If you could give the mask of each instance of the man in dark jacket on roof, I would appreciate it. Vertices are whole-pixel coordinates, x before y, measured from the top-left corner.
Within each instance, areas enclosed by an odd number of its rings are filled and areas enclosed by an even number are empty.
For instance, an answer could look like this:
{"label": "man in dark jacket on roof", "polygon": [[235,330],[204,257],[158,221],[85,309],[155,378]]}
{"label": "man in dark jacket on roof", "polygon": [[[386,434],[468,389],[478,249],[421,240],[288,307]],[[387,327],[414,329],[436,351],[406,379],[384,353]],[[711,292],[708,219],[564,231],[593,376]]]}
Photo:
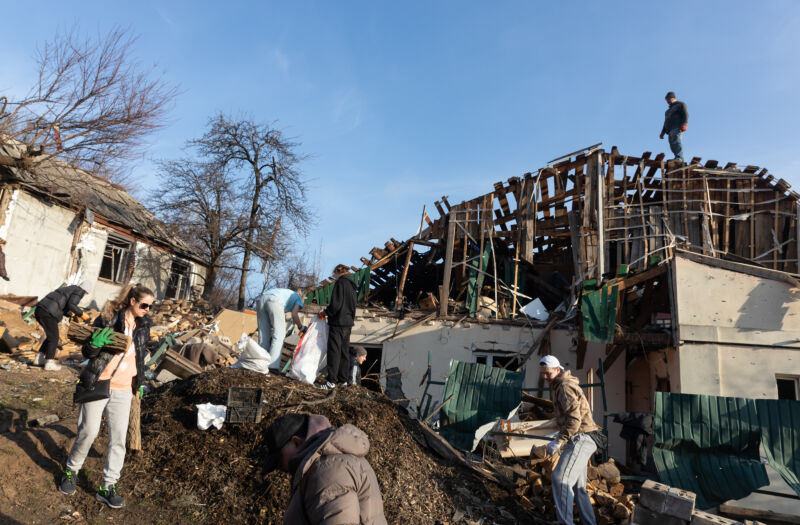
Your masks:
{"label": "man in dark jacket on roof", "polygon": [[327,317],[329,328],[329,334],[327,344],[327,379],[326,388],[333,388],[338,384],[347,384],[349,380],[350,362],[349,342],[351,330],[354,324],[357,299],[357,291],[355,282],[347,276],[350,268],[340,263],[334,270],[333,275],[336,280],[333,289],[329,305],[320,313],[320,317]]}
{"label": "man in dark jacket on roof", "polygon": [[375,473],[365,457],[369,450],[369,440],[363,431],[348,423],[335,430],[326,417],[321,415],[287,414],[275,420],[268,428],[265,434],[265,441],[268,449],[265,470],[269,472],[277,468],[292,475],[291,484],[291,497],[282,521],[286,525],[343,525],[348,524],[387,525],[383,510],[382,497]]}
{"label": "man in dark jacket on roof", "polygon": [[675,93],[671,91],[664,97],[669,106],[665,113],[665,119],[659,139],[663,139],[665,134],[668,134],[670,147],[677,160],[683,161],[682,132],[687,131],[688,119],[688,110],[685,103],[677,100]]}
{"label": "man in dark jacket on roof", "polygon": [[74,315],[83,317],[86,321],[89,317],[78,305],[82,298],[92,290],[92,281],[85,280],[78,285],[67,286],[59,288],[49,293],[37,303],[34,316],[46,334],[34,363],[35,365],[43,366],[46,371],[55,371],[60,369],[60,365],[56,364],[55,356],[59,340],[58,324],[63,316]]}

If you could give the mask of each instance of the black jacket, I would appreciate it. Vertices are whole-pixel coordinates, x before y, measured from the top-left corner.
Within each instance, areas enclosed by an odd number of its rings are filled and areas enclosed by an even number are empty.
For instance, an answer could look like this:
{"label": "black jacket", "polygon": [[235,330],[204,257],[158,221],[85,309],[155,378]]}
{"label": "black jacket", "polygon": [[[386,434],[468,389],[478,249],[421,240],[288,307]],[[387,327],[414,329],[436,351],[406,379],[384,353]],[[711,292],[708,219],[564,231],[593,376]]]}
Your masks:
{"label": "black jacket", "polygon": [[[83,356],[90,360],[79,376],[80,383],[86,388],[92,388],[97,380],[113,357],[115,353],[104,348],[93,347],[88,340],[84,344],[82,350]],[[133,391],[144,383],[144,359],[147,349],[152,321],[148,315],[136,319],[136,325],[132,337],[135,349],[137,376],[136,384],[132,386]],[[114,314],[111,320],[107,322],[100,315],[95,321],[93,326],[101,328],[112,327],[116,332],[125,333],[124,309]]]}
{"label": "black jacket", "polygon": [[688,110],[686,104],[681,101],[674,101],[668,108],[665,113],[665,120],[661,132],[666,134],[675,129],[679,129],[684,125],[688,124]]}
{"label": "black jacket", "polygon": [[79,316],[84,312],[78,305],[85,293],[83,289],[76,285],[62,287],[51,292],[37,303],[37,309],[45,312],[55,318],[60,320],[62,316],[66,316],[72,313]]}
{"label": "black jacket", "polygon": [[354,325],[354,321],[357,301],[357,290],[355,282],[346,275],[338,278],[335,282],[331,297],[330,303],[324,311],[327,317],[328,324],[332,326],[337,326],[350,327]]}

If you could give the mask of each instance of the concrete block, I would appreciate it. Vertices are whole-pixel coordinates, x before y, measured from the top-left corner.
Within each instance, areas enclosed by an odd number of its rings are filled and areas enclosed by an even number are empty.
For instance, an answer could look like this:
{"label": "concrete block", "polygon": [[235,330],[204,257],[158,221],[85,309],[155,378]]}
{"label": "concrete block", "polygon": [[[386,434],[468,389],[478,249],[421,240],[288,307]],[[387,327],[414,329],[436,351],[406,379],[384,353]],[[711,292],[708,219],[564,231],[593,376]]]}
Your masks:
{"label": "concrete block", "polygon": [[734,525],[738,523],[737,521],[701,511],[697,510],[692,515],[691,525]]}
{"label": "concrete block", "polygon": [[687,525],[688,522],[674,517],[665,515],[651,510],[640,504],[635,506],[631,519],[631,525]]}
{"label": "concrete block", "polygon": [[692,492],[672,487],[649,480],[648,480],[641,486],[639,503],[651,510],[664,515],[674,517],[687,522],[692,519],[692,512],[694,511],[696,495]]}

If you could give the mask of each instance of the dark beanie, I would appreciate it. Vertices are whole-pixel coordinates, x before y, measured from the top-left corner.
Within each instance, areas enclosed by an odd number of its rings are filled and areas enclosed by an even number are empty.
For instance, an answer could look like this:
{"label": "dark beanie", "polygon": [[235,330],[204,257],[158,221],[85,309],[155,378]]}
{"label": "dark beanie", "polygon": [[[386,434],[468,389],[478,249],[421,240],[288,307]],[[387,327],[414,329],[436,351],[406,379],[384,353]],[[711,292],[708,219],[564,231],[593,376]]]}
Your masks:
{"label": "dark beanie", "polygon": [[666,94],[665,99],[677,98],[674,92],[671,91]]}

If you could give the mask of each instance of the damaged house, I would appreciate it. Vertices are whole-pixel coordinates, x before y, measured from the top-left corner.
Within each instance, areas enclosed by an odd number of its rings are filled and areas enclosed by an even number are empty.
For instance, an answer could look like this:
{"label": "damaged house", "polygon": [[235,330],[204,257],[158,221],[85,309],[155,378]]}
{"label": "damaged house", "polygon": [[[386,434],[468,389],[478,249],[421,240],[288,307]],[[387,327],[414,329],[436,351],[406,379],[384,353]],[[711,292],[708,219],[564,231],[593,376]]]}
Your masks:
{"label": "damaged house", "polygon": [[190,297],[193,287],[202,286],[207,269],[203,261],[195,255],[139,202],[117,185],[69,165],[55,157],[44,155],[23,158],[21,145],[6,140],[0,147],[0,233],[9,280],[0,280],[0,294],[41,297],[62,284],[76,284],[86,279],[95,282],[92,292],[81,304],[100,307],[129,283],[141,283],[153,289],[158,299]]}
{"label": "damaged house", "polygon": [[[763,399],[800,399],[800,318],[798,194],[762,168],[693,159],[687,164],[666,161],[663,154],[632,156],[597,145],[551,161],[543,169],[496,183],[490,192],[455,205],[445,197],[435,203],[436,219],[423,212],[419,234],[402,241],[393,238],[361,259],[363,268],[353,267],[361,299],[350,344],[366,346],[369,354],[364,372],[381,373],[382,386],[425,416],[442,402],[443,384],[452,360],[522,371],[524,389],[541,389],[537,356],[552,353],[584,383],[603,383],[604,388],[585,388],[596,420],[609,430],[609,455],[628,463],[635,451],[619,435],[622,427],[610,417],[616,413],[653,412],[657,393],[692,394]],[[307,296],[312,302],[325,303],[332,283],[327,282]]]}

